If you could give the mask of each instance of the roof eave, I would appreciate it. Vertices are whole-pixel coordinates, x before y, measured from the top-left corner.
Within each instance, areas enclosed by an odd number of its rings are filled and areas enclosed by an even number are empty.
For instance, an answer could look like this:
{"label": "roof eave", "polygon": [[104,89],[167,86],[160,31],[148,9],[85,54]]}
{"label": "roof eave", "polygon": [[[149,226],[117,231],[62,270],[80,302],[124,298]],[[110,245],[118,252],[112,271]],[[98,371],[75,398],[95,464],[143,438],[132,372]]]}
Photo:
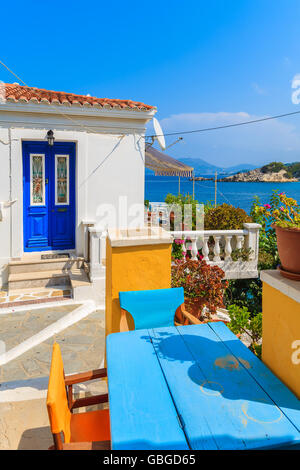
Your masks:
{"label": "roof eave", "polygon": [[52,104],[32,103],[28,102],[29,103],[11,102],[7,101],[3,103],[0,102],[0,111],[4,112],[29,113],[37,114],[72,115],[87,116],[107,118],[131,119],[147,121],[151,120],[154,115],[157,111],[156,107],[147,110],[133,109],[127,109],[121,108],[117,109],[113,108],[105,108],[89,106],[83,106],[69,105],[67,106],[59,104],[54,105]]}

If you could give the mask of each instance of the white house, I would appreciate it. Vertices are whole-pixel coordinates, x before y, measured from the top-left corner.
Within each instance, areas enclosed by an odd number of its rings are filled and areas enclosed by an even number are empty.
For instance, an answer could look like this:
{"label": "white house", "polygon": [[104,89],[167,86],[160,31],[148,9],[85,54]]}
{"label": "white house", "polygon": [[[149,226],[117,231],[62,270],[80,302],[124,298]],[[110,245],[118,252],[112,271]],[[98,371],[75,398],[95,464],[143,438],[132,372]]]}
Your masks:
{"label": "white house", "polygon": [[[2,84],[0,91],[0,248],[1,285],[8,284],[10,290],[34,286],[64,283],[65,267],[72,265],[71,280],[79,296],[91,295],[81,289],[87,286],[89,280],[84,274],[85,266],[81,264],[82,258],[89,259],[89,251],[94,249],[93,258],[96,262],[91,267],[90,279],[96,281],[102,277],[99,259],[101,238],[95,227],[99,209],[109,205],[119,208],[119,197],[124,195],[128,206],[144,205],[145,144],[144,139],[146,123],[152,118],[156,111],[155,107],[129,100],[105,99],[28,87],[17,84]],[[66,258],[41,260],[41,255],[67,252],[73,261],[67,262]],[[137,224],[143,224],[143,214],[138,212],[134,216]],[[122,209],[117,214],[117,226],[123,215]]]}

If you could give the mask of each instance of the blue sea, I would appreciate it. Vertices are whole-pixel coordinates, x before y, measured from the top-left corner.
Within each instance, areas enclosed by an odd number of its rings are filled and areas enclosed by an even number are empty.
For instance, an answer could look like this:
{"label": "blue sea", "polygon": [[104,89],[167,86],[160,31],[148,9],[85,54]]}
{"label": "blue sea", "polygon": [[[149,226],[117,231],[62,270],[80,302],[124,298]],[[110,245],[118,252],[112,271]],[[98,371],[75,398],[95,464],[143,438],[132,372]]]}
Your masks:
{"label": "blue sea", "polygon": [[[263,204],[268,203],[273,190],[279,190],[279,192],[284,192],[290,197],[294,197],[300,204],[300,182],[290,183],[247,183],[217,182],[217,204],[227,203],[243,209],[249,213],[254,196],[257,195]],[[168,177],[149,175],[145,175],[145,199],[154,202],[164,202],[167,193],[178,194],[178,177]],[[195,181],[195,198],[201,203],[206,203],[208,200],[214,202],[215,192],[214,181]],[[186,195],[188,194],[192,195],[193,189],[193,183],[187,178],[180,178],[180,185],[181,193]]]}

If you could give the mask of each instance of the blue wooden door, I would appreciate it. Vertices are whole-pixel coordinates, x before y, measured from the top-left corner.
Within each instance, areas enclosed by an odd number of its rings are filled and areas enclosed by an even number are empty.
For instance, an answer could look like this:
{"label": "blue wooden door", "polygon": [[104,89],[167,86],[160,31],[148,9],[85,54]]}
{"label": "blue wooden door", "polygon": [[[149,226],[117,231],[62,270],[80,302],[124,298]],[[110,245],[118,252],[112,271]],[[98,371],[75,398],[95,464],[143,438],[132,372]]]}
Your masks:
{"label": "blue wooden door", "polygon": [[75,248],[75,143],[68,143],[56,142],[53,146],[49,146],[47,142],[23,142],[23,197],[24,251],[40,251],[70,249]]}

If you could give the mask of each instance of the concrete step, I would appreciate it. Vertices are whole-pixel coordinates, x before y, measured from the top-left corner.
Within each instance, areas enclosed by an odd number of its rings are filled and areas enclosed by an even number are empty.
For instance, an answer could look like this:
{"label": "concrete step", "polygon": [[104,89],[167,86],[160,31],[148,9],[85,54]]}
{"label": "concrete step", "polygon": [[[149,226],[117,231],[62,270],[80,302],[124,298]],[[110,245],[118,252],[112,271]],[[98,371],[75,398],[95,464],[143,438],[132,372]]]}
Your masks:
{"label": "concrete step", "polygon": [[44,259],[46,260],[31,258],[24,258],[18,261],[11,261],[8,266],[9,268],[9,275],[14,274],[38,272],[45,272],[53,271],[66,270],[74,268],[79,268],[83,267],[84,262],[84,258],[73,258],[63,257],[65,258],[49,259]]}
{"label": "concrete step", "polygon": [[8,288],[9,292],[18,289],[29,288],[57,286],[70,286],[70,280],[68,271],[58,270],[53,270],[49,271],[43,271],[19,273],[9,274],[8,281]]}

